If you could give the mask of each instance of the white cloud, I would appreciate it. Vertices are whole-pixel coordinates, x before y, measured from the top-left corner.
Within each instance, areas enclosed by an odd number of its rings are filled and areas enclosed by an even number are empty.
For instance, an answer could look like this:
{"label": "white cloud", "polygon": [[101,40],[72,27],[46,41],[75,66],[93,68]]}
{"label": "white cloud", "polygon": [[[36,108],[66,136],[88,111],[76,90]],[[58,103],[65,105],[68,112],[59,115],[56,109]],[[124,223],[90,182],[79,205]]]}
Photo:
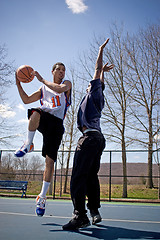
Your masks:
{"label": "white cloud", "polygon": [[11,118],[15,116],[16,114],[16,112],[12,111],[11,107],[10,107],[6,104],[0,104],[0,116],[3,118]]}
{"label": "white cloud", "polygon": [[158,135],[155,135],[154,139],[157,141],[160,140],[160,134],[156,134]]}
{"label": "white cloud", "polygon": [[141,157],[137,155],[136,156],[135,154],[134,159],[140,159]]}
{"label": "white cloud", "polygon": [[28,123],[28,119],[21,119],[17,121],[19,122],[17,123]]}
{"label": "white cloud", "polygon": [[23,105],[21,104],[20,104],[16,107],[19,109],[23,111],[25,111],[25,109]]}
{"label": "white cloud", "polygon": [[66,0],[66,4],[68,5],[68,8],[72,10],[72,12],[77,14],[85,12],[88,8],[89,7],[84,4],[84,0]]}

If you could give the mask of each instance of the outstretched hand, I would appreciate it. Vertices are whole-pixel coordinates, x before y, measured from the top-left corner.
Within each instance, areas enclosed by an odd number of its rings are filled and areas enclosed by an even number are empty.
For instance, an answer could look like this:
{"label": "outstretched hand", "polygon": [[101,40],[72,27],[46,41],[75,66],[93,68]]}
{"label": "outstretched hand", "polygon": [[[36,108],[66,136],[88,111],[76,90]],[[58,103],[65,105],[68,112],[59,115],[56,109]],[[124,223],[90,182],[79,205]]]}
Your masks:
{"label": "outstretched hand", "polygon": [[102,67],[103,72],[109,72],[112,68],[113,70],[114,65],[113,64],[109,65],[108,66],[108,61],[103,67],[103,69]]}
{"label": "outstretched hand", "polygon": [[108,42],[109,42],[109,38],[99,47],[102,51]]}
{"label": "outstretched hand", "polygon": [[36,71],[32,71],[31,75],[32,74],[34,76],[36,76],[39,81],[42,82],[43,79],[41,75]]}

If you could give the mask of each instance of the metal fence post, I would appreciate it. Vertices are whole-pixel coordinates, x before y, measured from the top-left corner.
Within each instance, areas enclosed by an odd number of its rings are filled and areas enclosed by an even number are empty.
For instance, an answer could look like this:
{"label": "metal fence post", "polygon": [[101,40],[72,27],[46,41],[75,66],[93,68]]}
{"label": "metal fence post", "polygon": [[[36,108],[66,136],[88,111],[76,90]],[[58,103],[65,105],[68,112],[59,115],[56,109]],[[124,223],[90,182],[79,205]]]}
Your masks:
{"label": "metal fence post", "polygon": [[1,162],[2,150],[0,150],[0,173],[1,171]]}
{"label": "metal fence post", "polygon": [[111,202],[111,163],[112,151],[110,151],[110,163],[109,176],[109,202]]}

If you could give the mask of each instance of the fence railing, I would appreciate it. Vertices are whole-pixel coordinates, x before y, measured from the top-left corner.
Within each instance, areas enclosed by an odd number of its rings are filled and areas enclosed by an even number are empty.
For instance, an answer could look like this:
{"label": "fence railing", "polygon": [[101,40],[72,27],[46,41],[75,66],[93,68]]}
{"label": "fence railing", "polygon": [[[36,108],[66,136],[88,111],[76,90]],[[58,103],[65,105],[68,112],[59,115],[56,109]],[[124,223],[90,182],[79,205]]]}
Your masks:
{"label": "fence railing", "polygon": [[[112,201],[113,195],[112,190],[116,184],[123,185],[123,175],[121,159],[122,150],[104,150],[102,157],[101,168],[99,174],[99,178],[101,185],[104,185],[107,193],[103,193],[103,200],[105,197],[108,201]],[[147,171],[147,167],[148,151],[146,150],[126,150],[127,160],[127,168],[129,165],[128,172],[129,172],[125,178],[133,180],[128,180],[128,186],[136,182],[135,178],[140,180],[145,187],[146,180],[148,179]],[[65,155],[70,151],[58,151],[58,159],[55,165],[55,170],[53,179],[53,183],[52,194],[54,199],[64,196],[63,191],[64,179],[66,178],[65,169],[64,164],[65,166]],[[0,153],[1,158],[0,159],[0,179],[13,175],[15,179],[15,175],[24,179],[25,178],[31,179],[32,176],[32,181],[39,180],[37,181],[41,182],[43,178],[43,171],[39,172],[34,171],[34,173],[29,169],[25,171],[22,169],[17,171],[9,172],[3,172],[3,156],[6,160],[7,154],[11,154],[10,159],[10,163],[14,159],[13,150],[1,150]],[[158,160],[155,163],[154,155],[157,151],[159,155],[159,149],[153,152],[153,164],[154,168],[152,177],[156,191],[157,199],[159,198],[159,187],[160,189],[159,181],[160,183],[159,168],[160,168]],[[69,172],[67,175],[68,188],[69,190],[69,185],[71,174],[71,167],[72,167],[74,151],[71,151],[70,167]],[[144,171],[139,171],[135,173],[132,169],[130,168],[137,165],[145,167]],[[30,159],[36,154],[41,154],[41,151],[37,150],[27,155]],[[71,193],[68,193],[69,198]],[[62,153],[64,158],[62,160]],[[137,180],[137,185],[139,184]],[[131,171],[133,174],[130,174]]]}

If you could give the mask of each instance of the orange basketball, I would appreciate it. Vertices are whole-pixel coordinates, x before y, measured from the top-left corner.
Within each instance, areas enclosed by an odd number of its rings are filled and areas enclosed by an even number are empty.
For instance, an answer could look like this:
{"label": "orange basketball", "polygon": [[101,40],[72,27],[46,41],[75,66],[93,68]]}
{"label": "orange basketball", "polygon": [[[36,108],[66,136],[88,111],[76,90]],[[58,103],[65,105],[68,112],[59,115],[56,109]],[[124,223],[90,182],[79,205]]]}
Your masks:
{"label": "orange basketball", "polygon": [[32,81],[34,79],[34,75],[30,74],[32,73],[33,70],[34,72],[33,68],[27,65],[23,65],[19,67],[16,72],[17,74],[17,76],[18,80],[24,83],[28,83]]}

